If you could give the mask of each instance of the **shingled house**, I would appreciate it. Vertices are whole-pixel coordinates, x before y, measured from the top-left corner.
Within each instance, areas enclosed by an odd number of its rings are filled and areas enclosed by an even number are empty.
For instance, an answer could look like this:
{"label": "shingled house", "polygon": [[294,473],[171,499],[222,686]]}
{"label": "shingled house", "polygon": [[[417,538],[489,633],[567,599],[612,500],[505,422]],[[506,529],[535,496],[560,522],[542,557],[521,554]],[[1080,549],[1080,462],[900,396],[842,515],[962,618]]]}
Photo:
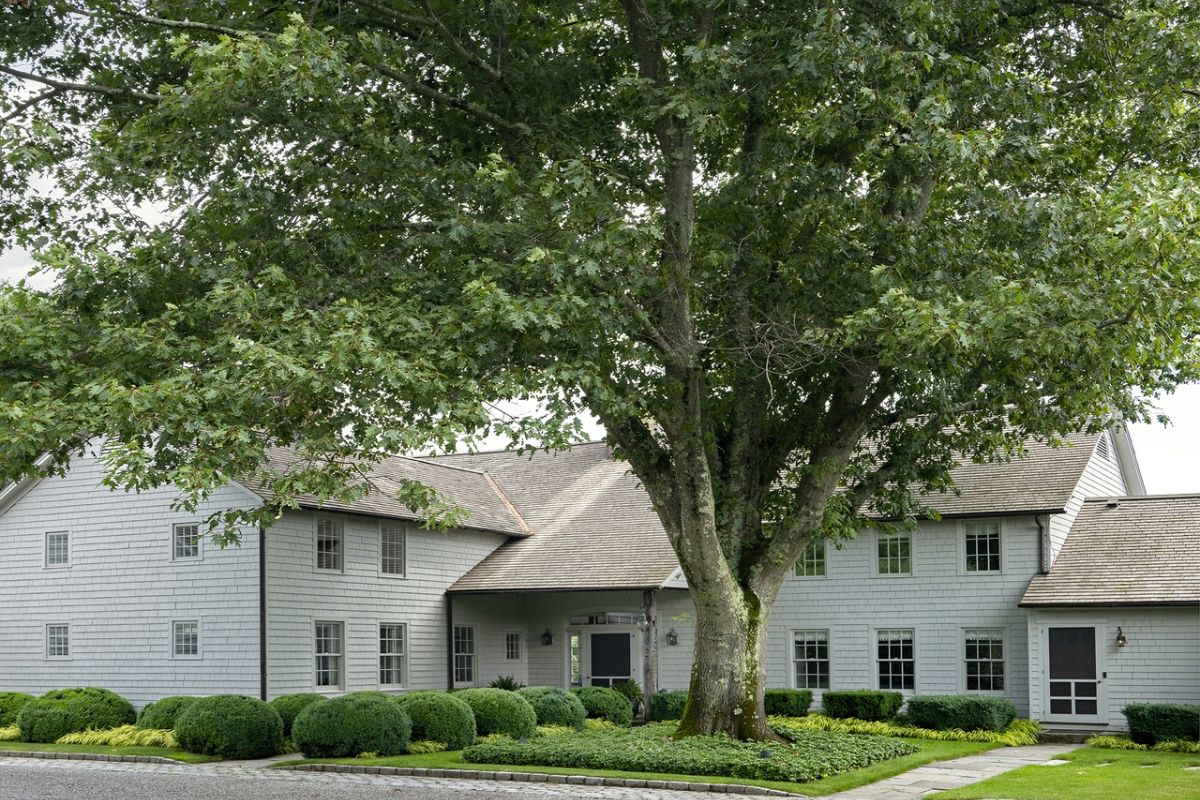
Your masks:
{"label": "shingled house", "polygon": [[[79,459],[66,477],[31,480],[0,492],[0,555],[6,565],[0,591],[0,690],[38,691],[72,685],[106,685],[141,704],[168,694],[389,691],[481,685],[502,674],[532,685],[604,685],[631,678],[651,691],[687,687],[694,624],[685,580],[644,490],[602,442],[553,455],[500,453],[388,459],[376,468],[377,492],[352,505],[322,504],[310,497],[266,531],[244,530],[242,546],[220,550],[201,536],[201,521],[214,511],[264,502],[254,484],[229,484],[193,516],[174,512],[171,487],[135,494],[105,490],[94,454]],[[1063,725],[1122,728],[1121,707],[1132,699],[1200,703],[1200,498],[1147,498],[1127,432],[1115,428],[1104,435],[1072,435],[1066,448],[1030,445],[1028,458],[1008,464],[963,464],[954,474],[961,493],[929,498],[942,517],[908,534],[866,530],[844,544],[815,543],[797,564],[772,613],[767,682],[814,690],[875,687],[911,693],[985,693],[1010,697],[1023,715]],[[463,527],[445,534],[423,530],[387,489],[404,478],[427,482],[468,513]],[[289,454],[272,454],[279,469],[288,469]]]}

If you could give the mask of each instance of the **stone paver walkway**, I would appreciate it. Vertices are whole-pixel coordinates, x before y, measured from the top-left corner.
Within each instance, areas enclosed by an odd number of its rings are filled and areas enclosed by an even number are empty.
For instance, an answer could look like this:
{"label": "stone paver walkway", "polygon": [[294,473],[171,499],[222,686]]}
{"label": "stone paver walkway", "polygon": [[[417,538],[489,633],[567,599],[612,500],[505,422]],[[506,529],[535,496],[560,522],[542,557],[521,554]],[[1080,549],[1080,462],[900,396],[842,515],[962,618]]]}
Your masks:
{"label": "stone paver walkway", "polygon": [[1017,768],[1033,765],[1044,765],[1054,761],[1060,756],[1083,746],[1078,744],[1045,744],[1019,747],[1000,748],[956,759],[928,764],[873,784],[827,796],[822,800],[912,800],[931,794],[975,783]]}

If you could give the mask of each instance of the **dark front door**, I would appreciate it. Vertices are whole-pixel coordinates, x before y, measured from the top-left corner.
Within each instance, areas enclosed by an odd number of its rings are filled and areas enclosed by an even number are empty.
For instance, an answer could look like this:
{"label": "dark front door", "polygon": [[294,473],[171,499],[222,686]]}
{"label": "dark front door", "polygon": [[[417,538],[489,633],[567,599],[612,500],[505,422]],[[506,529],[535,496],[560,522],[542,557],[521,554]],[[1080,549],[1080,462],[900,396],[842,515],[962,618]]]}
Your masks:
{"label": "dark front door", "polygon": [[1101,713],[1101,685],[1097,653],[1097,629],[1093,626],[1051,627],[1047,629],[1048,685],[1048,716],[1063,721],[1096,721]]}
{"label": "dark front door", "polygon": [[632,635],[628,633],[590,633],[590,684],[596,686],[610,686],[615,683],[632,680]]}

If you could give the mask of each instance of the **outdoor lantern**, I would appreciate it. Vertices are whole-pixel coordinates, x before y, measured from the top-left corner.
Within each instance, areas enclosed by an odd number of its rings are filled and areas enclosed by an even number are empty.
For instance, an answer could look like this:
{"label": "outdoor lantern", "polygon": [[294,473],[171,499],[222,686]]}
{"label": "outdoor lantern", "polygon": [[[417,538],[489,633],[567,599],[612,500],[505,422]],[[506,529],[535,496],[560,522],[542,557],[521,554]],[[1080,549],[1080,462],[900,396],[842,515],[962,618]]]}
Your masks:
{"label": "outdoor lantern", "polygon": [[678,645],[678,636],[674,629],[672,628],[666,633],[665,638],[666,644],[669,646],[674,646]]}
{"label": "outdoor lantern", "polygon": [[1115,642],[1118,647],[1125,647],[1128,641],[1125,635],[1124,635],[1121,627],[1118,627],[1117,633],[1116,637]]}
{"label": "outdoor lantern", "polygon": [[552,633],[548,627],[544,632],[541,637],[542,644],[545,646],[549,646],[553,644],[553,640]]}

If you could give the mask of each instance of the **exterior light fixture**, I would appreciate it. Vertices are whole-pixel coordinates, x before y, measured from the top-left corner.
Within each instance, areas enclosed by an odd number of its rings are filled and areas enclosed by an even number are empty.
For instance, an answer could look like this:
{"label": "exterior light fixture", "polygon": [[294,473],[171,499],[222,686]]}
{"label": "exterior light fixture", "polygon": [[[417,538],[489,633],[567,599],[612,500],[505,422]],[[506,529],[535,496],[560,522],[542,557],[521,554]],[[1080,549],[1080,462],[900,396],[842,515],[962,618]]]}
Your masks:
{"label": "exterior light fixture", "polygon": [[1124,635],[1121,627],[1118,627],[1115,643],[1118,647],[1125,647],[1128,641],[1126,636]]}
{"label": "exterior light fixture", "polygon": [[668,646],[674,646],[678,645],[678,636],[675,630],[672,628],[665,634],[665,641]]}
{"label": "exterior light fixture", "polygon": [[553,637],[551,632],[548,627],[544,632],[541,637],[541,641],[544,646],[549,646],[553,644]]}

